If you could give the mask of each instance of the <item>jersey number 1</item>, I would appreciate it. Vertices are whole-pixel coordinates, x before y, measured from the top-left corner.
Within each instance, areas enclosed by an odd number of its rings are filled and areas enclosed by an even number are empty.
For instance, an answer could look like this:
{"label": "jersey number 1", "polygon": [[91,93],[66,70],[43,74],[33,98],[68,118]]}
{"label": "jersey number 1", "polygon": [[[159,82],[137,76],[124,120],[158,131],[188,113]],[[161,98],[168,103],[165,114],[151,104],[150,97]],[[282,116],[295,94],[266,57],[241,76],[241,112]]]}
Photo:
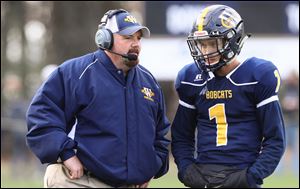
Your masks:
{"label": "jersey number 1", "polygon": [[225,104],[223,103],[219,103],[209,108],[209,114],[210,120],[215,119],[216,119],[217,128],[216,145],[217,146],[222,146],[227,145],[227,129],[228,125],[226,120],[225,109]]}

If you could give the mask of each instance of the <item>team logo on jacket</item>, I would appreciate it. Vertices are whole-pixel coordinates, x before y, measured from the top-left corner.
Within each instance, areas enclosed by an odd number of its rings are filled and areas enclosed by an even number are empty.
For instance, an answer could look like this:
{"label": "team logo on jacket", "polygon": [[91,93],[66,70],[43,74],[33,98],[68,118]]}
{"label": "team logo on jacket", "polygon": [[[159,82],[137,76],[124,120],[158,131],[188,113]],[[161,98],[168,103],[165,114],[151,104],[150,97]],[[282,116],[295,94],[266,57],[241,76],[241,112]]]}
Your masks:
{"label": "team logo on jacket", "polygon": [[151,89],[144,87],[142,87],[144,88],[140,91],[145,95],[144,98],[149,100],[154,101],[152,97],[155,95],[152,91]]}

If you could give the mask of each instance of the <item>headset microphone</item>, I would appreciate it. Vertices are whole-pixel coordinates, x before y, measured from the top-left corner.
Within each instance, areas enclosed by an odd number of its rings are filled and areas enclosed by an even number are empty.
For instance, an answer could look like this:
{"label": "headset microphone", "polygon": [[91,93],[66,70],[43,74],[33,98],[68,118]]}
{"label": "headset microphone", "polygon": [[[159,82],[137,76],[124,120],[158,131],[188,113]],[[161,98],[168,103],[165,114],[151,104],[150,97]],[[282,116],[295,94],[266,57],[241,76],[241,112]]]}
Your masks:
{"label": "headset microphone", "polygon": [[[129,53],[130,54],[125,55],[126,56],[125,59],[126,57],[129,61],[133,61],[137,60],[138,56],[137,58],[137,55]],[[124,57],[124,55],[122,56]]]}
{"label": "headset microphone", "polygon": [[111,53],[121,56],[124,58],[128,59],[130,61],[134,61],[138,59],[138,56],[134,54],[131,53],[127,54],[123,54],[117,53],[108,49],[104,49],[100,47],[101,49],[106,50]]}

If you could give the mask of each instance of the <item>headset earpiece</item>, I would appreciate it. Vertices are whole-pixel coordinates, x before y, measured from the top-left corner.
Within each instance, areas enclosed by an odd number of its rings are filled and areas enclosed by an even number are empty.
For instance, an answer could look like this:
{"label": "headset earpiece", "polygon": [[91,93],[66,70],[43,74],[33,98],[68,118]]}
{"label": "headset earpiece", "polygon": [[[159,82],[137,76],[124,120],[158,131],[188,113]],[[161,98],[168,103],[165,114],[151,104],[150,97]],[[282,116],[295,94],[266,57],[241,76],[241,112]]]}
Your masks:
{"label": "headset earpiece", "polygon": [[117,9],[115,10],[110,10],[105,13],[101,20],[101,22],[95,35],[95,42],[98,47],[102,49],[106,49],[111,50],[114,41],[113,37],[113,33],[108,29],[104,27],[106,26],[108,19],[109,19],[113,16],[119,13],[123,12],[127,12],[126,10],[122,9]]}
{"label": "headset earpiece", "polygon": [[109,29],[101,28],[96,32],[95,39],[95,41],[98,47],[102,49],[106,49],[111,50],[111,49],[113,45],[113,36],[112,32]]}

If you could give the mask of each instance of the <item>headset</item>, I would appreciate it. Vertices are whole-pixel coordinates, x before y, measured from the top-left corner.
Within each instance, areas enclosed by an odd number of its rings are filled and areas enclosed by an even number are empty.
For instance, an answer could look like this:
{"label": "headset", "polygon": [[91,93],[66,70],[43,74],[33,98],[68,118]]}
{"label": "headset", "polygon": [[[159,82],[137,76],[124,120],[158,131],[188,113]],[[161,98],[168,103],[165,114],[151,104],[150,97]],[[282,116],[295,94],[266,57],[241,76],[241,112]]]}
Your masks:
{"label": "headset", "polygon": [[114,40],[112,31],[106,28],[105,27],[107,23],[108,19],[115,15],[123,12],[127,13],[129,12],[123,9],[113,9],[115,10],[110,10],[106,12],[102,18],[95,36],[95,42],[97,46],[103,50],[111,50],[113,45]]}

